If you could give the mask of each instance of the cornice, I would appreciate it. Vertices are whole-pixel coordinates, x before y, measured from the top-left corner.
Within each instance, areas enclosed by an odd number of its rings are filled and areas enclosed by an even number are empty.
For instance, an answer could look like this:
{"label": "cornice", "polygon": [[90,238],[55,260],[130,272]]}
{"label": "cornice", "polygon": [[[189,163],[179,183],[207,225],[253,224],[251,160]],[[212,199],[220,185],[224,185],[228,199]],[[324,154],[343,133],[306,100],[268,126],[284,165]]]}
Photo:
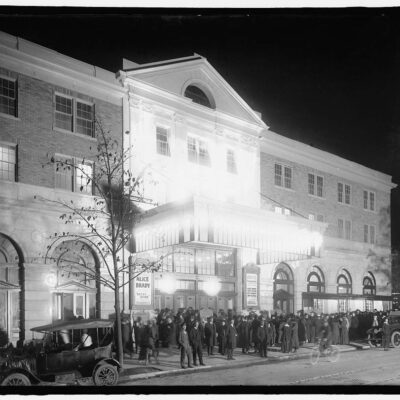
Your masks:
{"label": "cornice", "polygon": [[369,168],[357,163],[325,151],[310,146],[295,140],[287,138],[271,131],[267,131],[263,133],[261,141],[261,152],[265,153],[307,166],[316,170],[323,172],[354,182],[359,183],[367,187],[388,192],[398,186],[391,181],[391,176]]}
{"label": "cornice", "polygon": [[128,92],[115,78],[115,84],[94,75],[96,69],[93,65],[93,75],[77,71],[54,62],[44,59],[4,46],[0,44],[0,61],[3,67],[24,75],[56,85],[62,86],[76,90],[102,100],[117,104],[121,104],[121,99]]}

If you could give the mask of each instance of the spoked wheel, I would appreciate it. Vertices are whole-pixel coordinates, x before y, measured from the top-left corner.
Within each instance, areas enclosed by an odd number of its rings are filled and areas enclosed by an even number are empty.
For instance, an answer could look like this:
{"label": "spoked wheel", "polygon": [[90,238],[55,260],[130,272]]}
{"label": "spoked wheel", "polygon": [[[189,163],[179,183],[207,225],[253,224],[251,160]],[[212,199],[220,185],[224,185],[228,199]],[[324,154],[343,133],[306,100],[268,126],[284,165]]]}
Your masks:
{"label": "spoked wheel", "polygon": [[31,384],[29,378],[25,375],[21,373],[13,373],[9,375],[2,381],[1,385],[4,386],[30,386]]}
{"label": "spoked wheel", "polygon": [[116,367],[110,364],[103,364],[96,368],[96,369],[93,375],[93,379],[96,386],[113,386],[117,384],[118,380],[118,372]]}
{"label": "spoked wheel", "polygon": [[336,346],[332,345],[329,351],[328,356],[329,360],[332,362],[337,362],[339,358],[340,354],[339,350]]}
{"label": "spoked wheel", "polygon": [[394,347],[398,349],[400,348],[400,331],[394,331],[392,334],[391,338],[391,342]]}
{"label": "spoked wheel", "polygon": [[319,346],[317,346],[313,348],[311,354],[311,364],[316,365],[318,363],[320,356],[320,351]]}

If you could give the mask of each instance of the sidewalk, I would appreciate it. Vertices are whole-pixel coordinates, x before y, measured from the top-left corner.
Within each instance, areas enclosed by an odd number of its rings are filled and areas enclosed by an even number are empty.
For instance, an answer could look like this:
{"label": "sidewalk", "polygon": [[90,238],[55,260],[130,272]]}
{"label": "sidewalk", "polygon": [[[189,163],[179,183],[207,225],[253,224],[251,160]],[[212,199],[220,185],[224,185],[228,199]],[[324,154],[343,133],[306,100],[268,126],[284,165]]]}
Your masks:
{"label": "sidewalk", "polygon": [[[143,361],[138,361],[138,355],[135,354],[133,360],[128,357],[124,359],[124,369],[121,374],[119,380],[120,383],[134,382],[136,380],[181,374],[189,374],[204,371],[233,368],[242,368],[247,366],[299,359],[309,358],[314,345],[310,344],[306,344],[299,349],[294,353],[281,353],[280,348],[274,347],[268,349],[268,358],[261,358],[258,353],[248,354],[243,354],[240,348],[234,351],[234,360],[227,360],[226,356],[214,352],[214,356],[207,356],[207,352],[203,353],[203,360],[206,366],[198,366],[191,369],[182,369],[180,363],[180,352],[176,347],[170,348],[160,348],[159,359],[157,364],[152,357],[151,362],[146,366]],[[357,347],[344,345],[338,345],[340,352],[356,351]]]}

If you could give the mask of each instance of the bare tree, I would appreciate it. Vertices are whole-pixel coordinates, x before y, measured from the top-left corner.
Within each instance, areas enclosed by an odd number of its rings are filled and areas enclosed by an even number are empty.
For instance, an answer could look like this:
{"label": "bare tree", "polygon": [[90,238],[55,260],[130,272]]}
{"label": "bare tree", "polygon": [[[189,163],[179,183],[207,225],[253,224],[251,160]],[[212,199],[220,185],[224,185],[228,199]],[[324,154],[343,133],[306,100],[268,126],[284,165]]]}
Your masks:
{"label": "bare tree", "polygon": [[[73,273],[78,279],[93,280],[114,291],[118,361],[123,365],[123,354],[121,320],[121,305],[120,292],[122,287],[145,272],[159,270],[163,260],[134,259],[128,262],[122,256],[123,250],[131,244],[133,227],[139,222],[143,215],[137,203],[152,203],[151,199],[146,199],[141,188],[142,176],[135,177],[126,166],[130,156],[130,149],[123,149],[119,142],[112,138],[111,131],[106,130],[102,122],[97,120],[96,124],[97,149],[94,162],[83,159],[78,163],[71,160],[52,156],[47,164],[55,167],[57,171],[71,171],[74,175],[74,181],[80,184],[79,191],[85,193],[94,193],[94,197],[87,197],[78,201],[57,199],[53,200],[34,196],[63,210],[59,218],[69,227],[62,232],[56,232],[51,236],[46,258],[55,262],[59,261],[52,251],[63,242],[64,244],[62,259],[59,268],[69,268],[68,273]],[[95,251],[106,274],[101,274],[98,268],[94,265],[84,262],[82,256],[89,248]],[[129,279],[120,279],[124,273],[129,273]]]}

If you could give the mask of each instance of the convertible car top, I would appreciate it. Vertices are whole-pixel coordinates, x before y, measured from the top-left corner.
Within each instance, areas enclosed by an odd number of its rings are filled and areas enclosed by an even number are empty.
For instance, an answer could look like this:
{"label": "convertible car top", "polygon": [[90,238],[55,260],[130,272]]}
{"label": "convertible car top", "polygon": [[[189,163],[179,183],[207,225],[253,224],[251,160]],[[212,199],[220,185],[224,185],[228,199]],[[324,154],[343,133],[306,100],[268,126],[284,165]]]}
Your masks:
{"label": "convertible car top", "polygon": [[61,330],[80,329],[106,328],[114,327],[114,320],[96,319],[76,319],[78,320],[66,321],[57,321],[50,324],[40,326],[32,328],[31,327],[31,331],[38,332],[52,332]]}

